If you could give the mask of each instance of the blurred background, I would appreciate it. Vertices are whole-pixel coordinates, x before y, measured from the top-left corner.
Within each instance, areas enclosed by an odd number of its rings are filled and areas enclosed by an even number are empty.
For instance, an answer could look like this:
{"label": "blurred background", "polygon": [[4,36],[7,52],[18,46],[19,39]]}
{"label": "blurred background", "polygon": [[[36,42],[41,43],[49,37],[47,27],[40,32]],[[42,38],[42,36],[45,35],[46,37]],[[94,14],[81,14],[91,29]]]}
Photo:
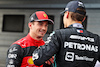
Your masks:
{"label": "blurred background", "polygon": [[[9,47],[13,42],[27,35],[29,31],[28,27],[27,23],[28,25],[30,15],[36,11],[38,11],[42,10],[46,12],[49,16],[49,18],[53,20],[56,23],[53,25],[49,25],[48,31],[44,38],[42,39],[46,40],[47,36],[54,30],[58,29],[63,28],[63,24],[62,21],[63,23],[62,16],[60,14],[61,11],[63,11],[66,5],[69,1],[72,1],[70,0],[0,0],[0,67],[5,67],[6,58],[6,54]],[[86,9],[87,13],[87,17],[83,24],[85,28],[86,29],[90,31],[99,35],[100,35],[100,0],[82,0],[80,1],[84,2]]]}

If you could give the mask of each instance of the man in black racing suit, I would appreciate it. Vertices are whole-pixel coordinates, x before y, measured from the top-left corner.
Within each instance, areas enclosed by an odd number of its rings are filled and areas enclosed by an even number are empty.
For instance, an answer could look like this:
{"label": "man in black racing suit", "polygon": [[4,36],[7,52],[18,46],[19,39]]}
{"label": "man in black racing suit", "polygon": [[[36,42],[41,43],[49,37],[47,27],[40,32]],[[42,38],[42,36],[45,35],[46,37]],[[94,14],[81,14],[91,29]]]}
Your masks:
{"label": "man in black racing suit", "polygon": [[32,58],[34,62],[35,65],[39,65],[43,64],[46,60],[50,59],[53,55],[57,55],[55,56],[56,60],[56,67],[94,67],[97,60],[99,60],[100,62],[100,37],[96,34],[94,34],[88,31],[83,28],[82,23],[84,21],[86,14],[86,12],[85,7],[83,3],[79,1],[72,1],[68,3],[64,11],[62,12],[64,15],[63,19],[64,23],[64,28],[66,29],[63,29],[57,30],[50,34],[50,38],[49,36],[46,43],[47,44],[37,49],[33,52],[33,56]]}

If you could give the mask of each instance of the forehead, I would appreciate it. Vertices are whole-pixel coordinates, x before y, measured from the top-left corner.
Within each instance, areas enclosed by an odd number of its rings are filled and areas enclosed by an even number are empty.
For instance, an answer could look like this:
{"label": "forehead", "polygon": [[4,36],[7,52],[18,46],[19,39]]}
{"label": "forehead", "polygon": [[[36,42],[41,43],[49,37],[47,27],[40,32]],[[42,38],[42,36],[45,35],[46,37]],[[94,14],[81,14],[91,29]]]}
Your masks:
{"label": "forehead", "polygon": [[48,24],[48,21],[34,21],[34,23],[39,24]]}

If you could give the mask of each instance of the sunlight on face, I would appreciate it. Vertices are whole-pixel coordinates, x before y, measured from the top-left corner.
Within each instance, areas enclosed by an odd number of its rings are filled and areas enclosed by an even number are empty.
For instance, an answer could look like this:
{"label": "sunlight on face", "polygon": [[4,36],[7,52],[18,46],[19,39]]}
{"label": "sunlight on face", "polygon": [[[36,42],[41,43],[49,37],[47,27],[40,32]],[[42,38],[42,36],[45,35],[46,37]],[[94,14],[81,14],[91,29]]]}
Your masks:
{"label": "sunlight on face", "polygon": [[63,18],[64,28],[68,27],[67,26],[67,16],[66,18],[67,14],[65,12]]}
{"label": "sunlight on face", "polygon": [[32,27],[32,32],[35,34],[32,34],[38,37],[42,37],[46,34],[48,27],[48,22],[47,21],[43,21],[41,22],[33,22]]}

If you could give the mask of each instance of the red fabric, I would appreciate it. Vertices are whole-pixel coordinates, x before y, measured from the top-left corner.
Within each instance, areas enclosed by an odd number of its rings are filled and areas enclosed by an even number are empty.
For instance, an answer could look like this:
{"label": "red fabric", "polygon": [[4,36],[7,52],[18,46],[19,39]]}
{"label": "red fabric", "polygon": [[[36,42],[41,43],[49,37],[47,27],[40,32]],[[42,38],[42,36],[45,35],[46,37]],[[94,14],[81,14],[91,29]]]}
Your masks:
{"label": "red fabric", "polygon": [[25,62],[21,64],[21,67],[27,67],[25,66],[32,67],[43,67],[43,65],[39,66],[34,65],[34,63],[32,59],[32,56],[27,56],[29,57],[24,57],[22,62]]}
{"label": "red fabric", "polygon": [[44,45],[46,43],[42,40],[44,39],[39,40],[39,41],[34,39],[28,34],[27,36],[13,43],[13,44],[17,44],[21,46],[23,48],[31,46],[35,46],[38,47]]}
{"label": "red fabric", "polygon": [[[38,47],[44,45],[45,44],[43,40],[42,39],[40,40],[39,41],[34,39],[28,34],[27,36],[13,43],[13,44],[17,44],[21,46],[23,50],[24,49],[28,47],[29,48],[32,46]],[[34,62],[32,60],[32,56],[25,56],[24,58],[23,56],[21,67],[28,67],[26,66],[31,67],[43,67],[43,65],[39,66],[34,65]],[[34,51],[28,50],[32,52]],[[31,55],[33,54],[29,52]]]}
{"label": "red fabric", "polygon": [[36,16],[37,14],[38,19],[43,19],[41,20],[45,19],[49,19],[48,18],[47,14],[43,11],[38,11],[37,13],[36,11]]}

